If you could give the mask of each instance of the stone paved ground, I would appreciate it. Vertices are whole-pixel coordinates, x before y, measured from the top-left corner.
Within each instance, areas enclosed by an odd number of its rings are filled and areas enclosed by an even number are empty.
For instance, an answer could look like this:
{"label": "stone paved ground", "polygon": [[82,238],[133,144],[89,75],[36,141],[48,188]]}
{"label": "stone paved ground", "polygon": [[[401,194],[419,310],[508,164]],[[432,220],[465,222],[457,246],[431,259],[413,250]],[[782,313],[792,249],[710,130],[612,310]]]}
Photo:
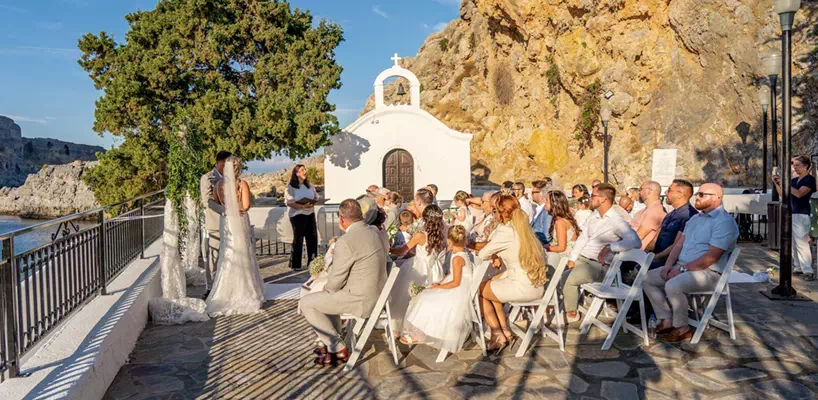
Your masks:
{"label": "stone paved ground", "polygon": [[[553,341],[541,340],[524,358],[515,358],[510,351],[500,357],[483,357],[474,345],[439,364],[435,363],[436,351],[425,346],[401,347],[401,366],[395,367],[377,330],[359,367],[346,377],[337,369],[315,367],[311,363],[312,336],[306,322],[296,314],[295,300],[270,301],[263,312],[252,316],[222,317],[205,322],[180,326],[147,326],[127,364],[120,370],[105,399],[267,398],[271,399],[378,398],[457,399],[634,399],[813,399],[818,392],[818,303],[772,302],[758,293],[768,284],[732,285],[738,338],[734,341],[721,331],[709,328],[699,346],[653,343],[645,348],[631,334],[620,334],[611,350],[604,352],[600,350],[604,336],[595,328],[582,338],[575,327],[568,330],[566,351],[562,353]],[[773,255],[760,247],[745,247],[738,267],[745,271],[762,270],[774,261]],[[262,263],[266,281],[293,282],[305,279],[304,274],[293,276],[278,259],[267,259]],[[796,277],[796,288],[816,301],[818,284],[806,285]]]}

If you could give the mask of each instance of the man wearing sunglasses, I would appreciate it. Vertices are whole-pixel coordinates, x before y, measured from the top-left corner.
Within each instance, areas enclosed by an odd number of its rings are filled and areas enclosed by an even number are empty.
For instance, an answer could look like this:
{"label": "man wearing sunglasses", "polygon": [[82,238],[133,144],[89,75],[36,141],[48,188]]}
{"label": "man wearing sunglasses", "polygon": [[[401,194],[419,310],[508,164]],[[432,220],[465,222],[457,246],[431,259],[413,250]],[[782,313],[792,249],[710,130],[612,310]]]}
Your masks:
{"label": "man wearing sunglasses", "polygon": [[739,234],[739,230],[734,218],[726,212],[722,205],[723,190],[721,186],[710,182],[701,186],[695,200],[695,207],[700,213],[690,218],[682,234],[676,240],[663,268],[649,271],[644,289],[653,306],[656,315],[662,322],[657,330],[657,334],[668,334],[663,340],[669,343],[677,343],[689,339],[694,335],[688,324],[688,293],[712,291],[723,273],[730,273],[725,269],[728,258],[734,248]]}

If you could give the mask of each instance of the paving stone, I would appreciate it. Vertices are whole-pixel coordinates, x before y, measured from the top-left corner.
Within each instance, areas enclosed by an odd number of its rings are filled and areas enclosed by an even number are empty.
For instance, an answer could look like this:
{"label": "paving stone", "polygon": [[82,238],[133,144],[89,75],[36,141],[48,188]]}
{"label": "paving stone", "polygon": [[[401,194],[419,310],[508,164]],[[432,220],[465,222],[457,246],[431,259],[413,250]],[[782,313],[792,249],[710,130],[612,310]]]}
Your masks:
{"label": "paving stone", "polygon": [[659,343],[649,348],[649,353],[663,357],[681,360],[685,356],[685,352],[674,346],[666,343]]}
{"label": "paving stone", "polygon": [[556,379],[566,388],[572,392],[580,394],[585,393],[588,389],[590,385],[586,381],[580,377],[574,374],[568,373],[559,373],[555,375]]}
{"label": "paving stone", "polygon": [[728,389],[729,387],[703,377],[692,371],[675,369],[670,371],[670,372],[679,382],[692,384],[700,388],[710,391],[720,391]]}
{"label": "paving stone", "polygon": [[684,367],[690,370],[701,370],[719,368],[723,368],[733,364],[733,361],[724,358],[710,357],[702,357],[693,359],[685,363]]}
{"label": "paving stone", "polygon": [[656,356],[646,353],[641,353],[636,356],[631,358],[627,358],[627,361],[633,362],[638,364],[649,365],[651,364],[659,366],[664,366],[676,364],[678,361],[662,357]]}
{"label": "paving stone", "polygon": [[616,337],[613,346],[622,351],[630,351],[638,349],[644,345],[644,341],[641,337],[631,334],[625,335],[621,334]]}
{"label": "paving stone", "polygon": [[535,358],[523,357],[518,358],[516,357],[508,357],[503,359],[503,363],[509,368],[516,371],[524,371],[532,373],[544,373],[550,370],[546,367],[537,363]]}
{"label": "paving stone", "polygon": [[496,384],[495,380],[490,378],[474,376],[463,376],[458,378],[458,382],[467,384],[486,385],[492,386]]}
{"label": "paving stone", "polygon": [[571,347],[566,347],[566,352],[572,354],[575,358],[589,360],[605,360],[618,359],[620,356],[620,351],[614,348],[604,351],[601,350],[601,346],[597,345],[578,345]]}
{"label": "paving stone", "polygon": [[[532,399],[553,400],[566,399],[570,398],[570,394],[561,386],[553,382],[548,382],[547,384],[534,388],[527,388],[523,391],[509,391],[510,399]],[[522,393],[522,396],[517,395]]]}
{"label": "paving stone", "polygon": [[477,375],[493,379],[497,379],[502,378],[505,374],[505,367],[489,362],[481,361],[474,364],[468,368],[465,374],[470,375]]}
{"label": "paving stone", "polygon": [[716,350],[730,357],[737,358],[750,358],[754,359],[777,358],[783,354],[777,353],[765,347],[735,346],[724,346],[722,347],[718,347]]}
{"label": "paving stone", "polygon": [[525,390],[535,390],[542,388],[550,387],[555,385],[551,380],[551,378],[545,375],[529,375],[525,374],[523,375],[515,375],[502,381],[501,385],[509,388],[514,391]]}
{"label": "paving stone", "polygon": [[756,362],[745,364],[746,367],[764,371],[784,373],[794,375],[800,374],[804,367],[796,363],[789,362],[768,360],[766,361]]}
{"label": "paving stone", "polygon": [[571,368],[571,365],[566,358],[564,353],[557,349],[540,347],[535,349],[535,354],[547,363],[551,369],[556,370],[567,370]]}
{"label": "paving stone", "polygon": [[483,356],[482,351],[478,346],[477,349],[463,350],[454,355],[449,355],[455,357],[461,361],[471,361],[481,359]]}
{"label": "paving stone", "polygon": [[451,377],[450,373],[438,372],[428,372],[410,375],[402,375],[384,378],[380,380],[375,388],[375,392],[379,398],[393,398],[402,395],[433,390],[443,387]]}
{"label": "paving stone", "polygon": [[678,395],[683,389],[683,384],[669,373],[663,372],[660,368],[652,367],[640,368],[637,370],[640,384],[647,389],[655,391],[674,397],[678,397]]}
{"label": "paving stone", "polygon": [[408,356],[412,357],[416,359],[429,369],[435,371],[441,371],[459,374],[463,373],[467,368],[467,364],[452,357],[448,357],[441,363],[436,362],[439,352],[438,350],[428,346],[422,345],[418,345],[413,347]]}
{"label": "paving stone", "polygon": [[621,378],[626,376],[629,372],[630,368],[626,363],[619,361],[608,361],[606,362],[580,363],[577,365],[580,370],[587,375],[598,377],[613,378]]}
{"label": "paving stone", "polygon": [[681,350],[685,351],[686,353],[699,354],[705,354],[713,351],[712,346],[705,341],[705,339],[701,339],[703,340],[696,344],[692,344],[689,342],[685,342],[680,345]]}
{"label": "paving stone", "polygon": [[794,381],[782,379],[772,380],[773,381],[756,382],[752,384],[753,387],[768,396],[777,399],[787,400],[814,399],[817,395],[804,385]]}
{"label": "paving stone", "polygon": [[603,381],[602,383],[601,394],[604,399],[609,400],[629,400],[638,398],[638,390],[635,384],[627,382],[623,382]]}
{"label": "paving stone", "polygon": [[494,399],[502,395],[507,389],[503,387],[482,385],[468,385],[460,385],[450,388],[451,391],[467,399]]}
{"label": "paving stone", "polygon": [[735,369],[715,370],[704,373],[704,375],[718,382],[723,382],[732,383],[761,378],[766,377],[767,373],[748,368],[733,368]]}
{"label": "paving stone", "polygon": [[808,339],[813,346],[817,349],[818,349],[818,336],[812,336],[808,338]]}
{"label": "paving stone", "polygon": [[148,391],[151,393],[158,394],[179,391],[184,389],[184,385],[182,381],[172,376],[160,375],[154,376],[144,376],[136,378],[136,383],[140,386],[140,390]]}
{"label": "paving stone", "polygon": [[816,383],[818,383],[818,374],[814,375],[812,375],[800,377],[799,379],[809,382]]}

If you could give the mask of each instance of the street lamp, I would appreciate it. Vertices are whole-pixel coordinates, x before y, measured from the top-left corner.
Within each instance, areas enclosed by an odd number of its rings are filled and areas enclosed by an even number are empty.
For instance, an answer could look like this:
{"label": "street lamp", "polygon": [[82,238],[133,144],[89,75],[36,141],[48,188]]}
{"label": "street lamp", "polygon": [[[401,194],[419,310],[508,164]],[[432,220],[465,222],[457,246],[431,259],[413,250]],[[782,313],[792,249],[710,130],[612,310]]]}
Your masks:
{"label": "street lamp", "polygon": [[788,299],[795,297],[797,292],[792,288],[792,230],[791,197],[791,123],[792,113],[791,107],[792,85],[792,54],[791,50],[792,28],[795,14],[800,8],[801,0],[773,0],[775,11],[779,14],[782,33],[782,104],[783,121],[781,157],[782,161],[781,174],[781,201],[780,205],[781,227],[781,240],[779,252],[781,276],[779,286],[771,290],[772,294]]}
{"label": "street lamp", "polygon": [[[769,77],[770,97],[769,104],[772,106],[770,115],[772,132],[772,161],[773,169],[780,166],[778,154],[777,119],[776,85],[777,78],[780,73],[782,63],[780,54],[776,50],[771,50],[762,57],[762,64],[765,74]],[[774,190],[772,196],[772,201],[779,201],[779,194]]]}
{"label": "street lamp", "polygon": [[600,115],[604,128],[603,146],[604,148],[604,183],[608,184],[608,152],[609,148],[608,131],[608,125],[612,115],[611,109],[605,107],[600,110]]}
{"label": "street lamp", "polygon": [[762,86],[759,90],[758,94],[760,103],[762,107],[763,111],[763,154],[762,171],[763,169],[762,178],[762,193],[766,194],[768,187],[767,175],[768,173],[768,144],[767,121],[767,113],[770,102],[770,90],[768,86]]}

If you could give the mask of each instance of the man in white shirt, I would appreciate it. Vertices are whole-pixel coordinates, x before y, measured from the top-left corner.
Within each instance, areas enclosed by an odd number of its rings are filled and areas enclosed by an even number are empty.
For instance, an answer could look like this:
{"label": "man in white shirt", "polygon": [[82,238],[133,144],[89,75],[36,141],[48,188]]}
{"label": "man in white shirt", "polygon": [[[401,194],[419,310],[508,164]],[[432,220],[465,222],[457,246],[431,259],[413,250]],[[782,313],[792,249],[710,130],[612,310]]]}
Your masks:
{"label": "man in white shirt", "polygon": [[536,212],[536,208],[534,204],[526,197],[524,184],[521,182],[515,182],[512,187],[512,191],[513,195],[517,198],[520,204],[521,209],[525,212],[529,220],[529,225],[533,220]]}
{"label": "man in white shirt", "polygon": [[594,212],[586,221],[570,255],[568,265],[570,271],[564,285],[563,292],[567,321],[571,323],[579,320],[577,312],[580,285],[602,280],[614,253],[640,248],[642,243],[638,235],[622,217],[612,210],[617,190],[609,184],[601,184],[593,189],[590,207]]}

